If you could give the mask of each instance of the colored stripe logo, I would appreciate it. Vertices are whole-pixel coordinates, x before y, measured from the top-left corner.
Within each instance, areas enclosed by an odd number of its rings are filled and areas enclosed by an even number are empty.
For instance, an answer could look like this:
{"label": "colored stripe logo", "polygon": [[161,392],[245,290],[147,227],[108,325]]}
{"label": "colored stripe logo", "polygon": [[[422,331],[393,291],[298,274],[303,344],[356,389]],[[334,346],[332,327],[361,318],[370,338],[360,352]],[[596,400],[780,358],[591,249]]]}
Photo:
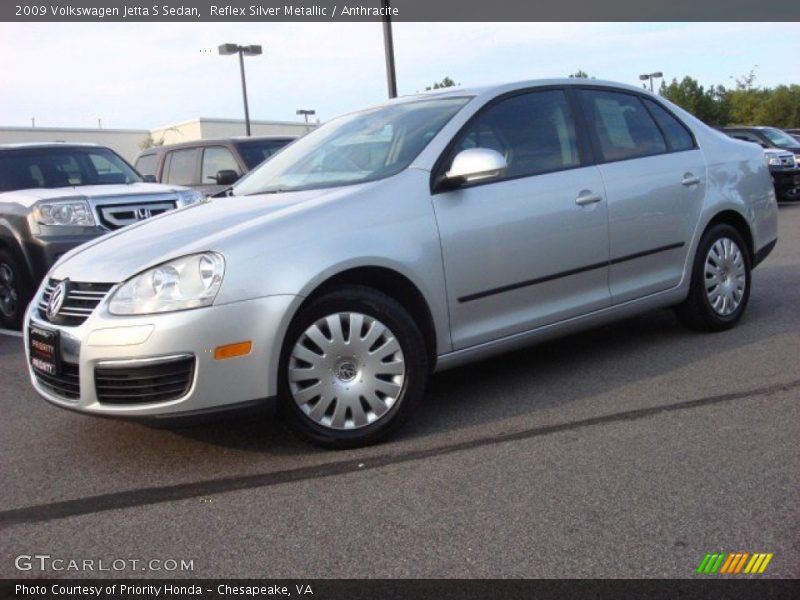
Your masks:
{"label": "colored stripe logo", "polygon": [[753,553],[740,552],[736,553],[706,553],[700,564],[697,568],[696,573],[701,574],[762,574],[773,557],[773,553]]}

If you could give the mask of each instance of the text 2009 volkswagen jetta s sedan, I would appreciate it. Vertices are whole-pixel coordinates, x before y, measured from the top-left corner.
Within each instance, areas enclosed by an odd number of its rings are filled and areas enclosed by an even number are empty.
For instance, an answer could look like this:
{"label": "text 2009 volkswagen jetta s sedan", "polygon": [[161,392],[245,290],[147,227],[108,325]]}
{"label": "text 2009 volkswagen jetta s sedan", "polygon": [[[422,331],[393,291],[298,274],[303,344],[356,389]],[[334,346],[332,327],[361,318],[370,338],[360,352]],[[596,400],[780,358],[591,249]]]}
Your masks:
{"label": "text 2009 volkswagen jetta s sedan", "polygon": [[428,374],[570,331],[659,307],[675,306],[684,322],[710,332],[731,327],[740,319],[748,302],[752,270],[776,244],[776,201],[761,148],[720,134],[664,100],[636,88],[593,81],[549,80],[414,96],[335,119],[294,143],[237,184],[232,197],[213,200],[144,222],[74,250],[52,269],[25,315],[30,377],[37,391],[55,405],[97,415],[144,418],[175,417],[237,407],[275,396],[288,419],[309,438],[328,447],[372,443],[395,431],[423,395]]}

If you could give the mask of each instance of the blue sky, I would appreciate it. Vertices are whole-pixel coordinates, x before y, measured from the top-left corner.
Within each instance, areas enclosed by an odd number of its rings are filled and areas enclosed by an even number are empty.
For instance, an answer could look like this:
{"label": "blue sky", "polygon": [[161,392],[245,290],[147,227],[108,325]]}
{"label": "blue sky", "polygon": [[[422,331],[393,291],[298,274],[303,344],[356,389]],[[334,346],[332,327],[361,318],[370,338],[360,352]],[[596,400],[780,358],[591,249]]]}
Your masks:
{"label": "blue sky", "polygon": [[[93,127],[101,117],[105,127],[149,128],[199,116],[241,118],[242,114],[237,58],[217,56],[215,47],[222,42],[263,45],[266,54],[246,61],[252,119],[296,120],[295,109],[314,108],[322,120],[384,100],[386,92],[381,23],[154,23],[19,24],[1,23],[0,34],[0,125],[27,126],[33,116],[39,126]],[[581,69],[598,78],[637,84],[640,73],[662,70],[668,79],[690,75],[704,84],[734,85],[733,79],[755,68],[758,86],[771,86],[783,83],[799,83],[800,23],[394,23],[399,93],[415,93],[448,75],[463,85],[563,76]]]}

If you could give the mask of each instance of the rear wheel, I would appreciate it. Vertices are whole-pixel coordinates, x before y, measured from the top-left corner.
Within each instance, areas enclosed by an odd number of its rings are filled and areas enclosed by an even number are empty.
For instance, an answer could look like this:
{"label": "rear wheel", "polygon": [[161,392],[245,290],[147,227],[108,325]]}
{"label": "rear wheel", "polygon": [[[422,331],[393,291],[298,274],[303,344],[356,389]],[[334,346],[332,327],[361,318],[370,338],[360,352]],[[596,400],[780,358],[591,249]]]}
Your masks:
{"label": "rear wheel", "polygon": [[745,310],[749,299],[751,280],[750,258],[746,244],[736,229],[726,224],[718,224],[709,229],[702,238],[695,257],[689,296],[677,309],[677,313],[682,322],[691,328],[702,331],[720,331],[731,328],[738,322]]}
{"label": "rear wheel", "polygon": [[0,251],[0,325],[5,328],[14,329],[21,329],[24,313],[31,296],[27,275],[19,261],[6,249]]}
{"label": "rear wheel", "polygon": [[364,446],[384,440],[400,427],[424,393],[428,369],[426,348],[422,335],[407,311],[393,299],[373,289],[359,286],[348,286],[324,295],[313,301],[298,314],[287,335],[281,363],[280,404],[283,413],[293,427],[304,437],[321,446],[332,448]]}

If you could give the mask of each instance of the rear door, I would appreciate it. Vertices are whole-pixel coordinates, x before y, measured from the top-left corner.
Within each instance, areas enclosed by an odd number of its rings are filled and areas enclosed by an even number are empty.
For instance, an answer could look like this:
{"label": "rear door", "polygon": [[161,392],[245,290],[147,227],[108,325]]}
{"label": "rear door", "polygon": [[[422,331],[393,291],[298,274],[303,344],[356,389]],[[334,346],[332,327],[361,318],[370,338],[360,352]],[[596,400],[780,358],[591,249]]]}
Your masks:
{"label": "rear door", "polygon": [[706,189],[706,171],[704,159],[689,130],[660,104],[638,94],[606,89],[592,88],[578,91],[584,113],[604,183],[608,201],[610,255],[609,283],[613,304],[621,303],[674,287],[681,281],[685,258]]}

